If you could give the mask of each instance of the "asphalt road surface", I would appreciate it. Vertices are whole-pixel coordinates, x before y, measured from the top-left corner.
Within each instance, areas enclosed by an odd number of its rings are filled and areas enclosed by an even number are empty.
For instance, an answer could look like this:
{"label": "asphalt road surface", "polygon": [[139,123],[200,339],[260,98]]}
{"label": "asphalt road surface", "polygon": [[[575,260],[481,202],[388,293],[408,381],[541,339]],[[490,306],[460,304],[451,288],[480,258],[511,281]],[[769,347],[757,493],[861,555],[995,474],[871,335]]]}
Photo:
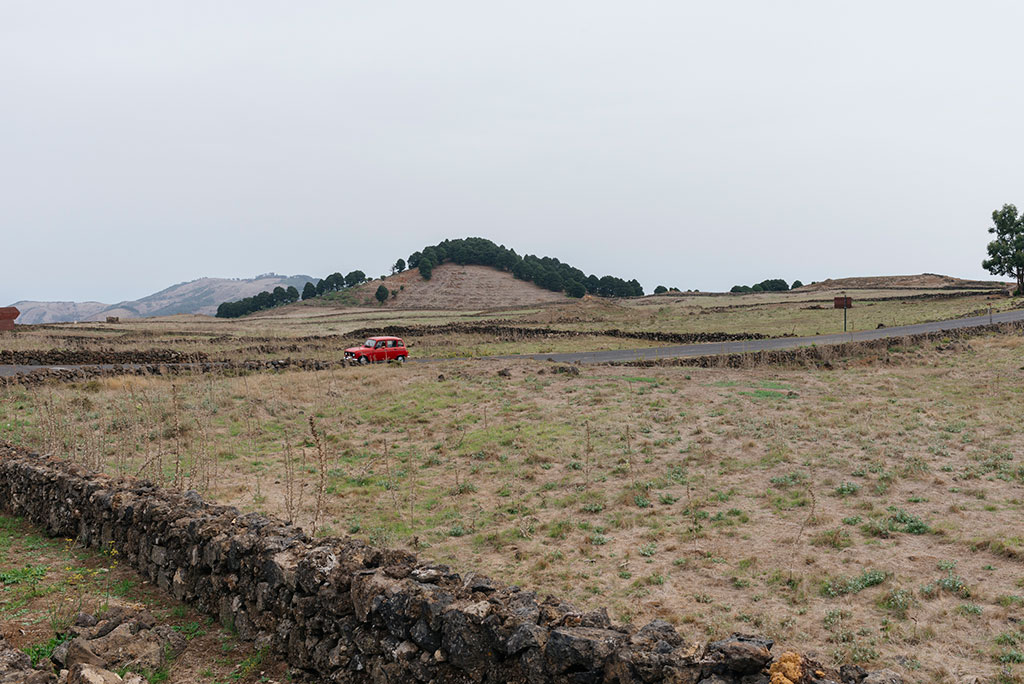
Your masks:
{"label": "asphalt road surface", "polygon": [[987,315],[903,326],[817,336],[780,338],[714,343],[705,343],[654,347],[637,349],[588,352],[539,354],[491,357],[505,359],[528,358],[561,362],[601,363],[651,360],[791,349],[812,345],[822,346],[851,342],[895,338],[922,333],[946,331],[987,325],[991,322],[1000,323],[1024,321],[1024,309],[992,314],[991,318]]}
{"label": "asphalt road surface", "polygon": [[[567,353],[550,353],[485,357],[495,359],[521,359],[550,360],[567,363],[575,362],[592,363],[638,361],[792,349],[812,345],[822,346],[851,342],[895,338],[922,333],[947,331],[982,326],[992,323],[1000,323],[1024,321],[1024,309],[992,314],[991,318],[987,315],[902,326],[816,336],[779,338],[728,342],[678,345],[622,350]],[[44,368],[74,368],[79,366],[50,366],[0,365],[0,376],[10,376]],[[111,368],[111,365],[100,365],[101,368]],[[436,359],[409,359],[423,361]]]}

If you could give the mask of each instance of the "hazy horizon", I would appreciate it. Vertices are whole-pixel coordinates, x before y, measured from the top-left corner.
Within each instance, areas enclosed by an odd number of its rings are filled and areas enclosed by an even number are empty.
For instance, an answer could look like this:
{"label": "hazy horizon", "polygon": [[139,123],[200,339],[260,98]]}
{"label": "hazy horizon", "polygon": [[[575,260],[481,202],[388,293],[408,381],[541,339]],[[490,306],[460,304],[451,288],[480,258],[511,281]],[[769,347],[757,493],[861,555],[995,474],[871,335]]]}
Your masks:
{"label": "hazy horizon", "polygon": [[315,276],[358,269],[378,277],[398,258],[442,239],[481,236],[525,253],[556,257],[590,273],[639,279],[648,293],[658,284],[708,291],[779,277],[788,281],[930,272],[972,279],[997,279],[982,270],[991,212],[1006,203],[1023,204],[1024,176],[1013,152],[1024,96],[1015,77],[1024,51],[1015,36],[1024,8],[1012,3],[759,3],[701,4],[574,2],[497,6],[469,2],[282,5],[261,0],[160,6],[115,2],[0,5],[0,78],[9,106],[0,109],[3,150],[0,207],[5,263],[0,280],[0,306],[20,300],[129,301],[199,277],[249,277],[268,272]]}

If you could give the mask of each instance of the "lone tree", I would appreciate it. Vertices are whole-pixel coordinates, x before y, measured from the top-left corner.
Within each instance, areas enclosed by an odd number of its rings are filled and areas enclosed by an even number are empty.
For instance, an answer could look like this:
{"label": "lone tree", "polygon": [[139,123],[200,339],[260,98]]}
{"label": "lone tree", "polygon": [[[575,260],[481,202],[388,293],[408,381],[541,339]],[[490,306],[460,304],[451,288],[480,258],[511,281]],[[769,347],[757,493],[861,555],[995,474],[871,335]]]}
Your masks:
{"label": "lone tree", "polygon": [[402,273],[406,268],[406,261],[400,257],[392,267],[392,273]]}
{"label": "lone tree", "polygon": [[992,274],[1014,277],[1017,282],[1017,295],[1024,294],[1024,214],[1019,214],[1015,204],[1004,204],[1002,209],[992,212],[993,226],[987,230],[997,238],[990,242],[987,247],[989,258],[982,261],[982,266]]}
{"label": "lone tree", "polygon": [[389,290],[386,286],[382,284],[377,289],[375,293],[376,300],[382,304],[387,300],[390,294]]}

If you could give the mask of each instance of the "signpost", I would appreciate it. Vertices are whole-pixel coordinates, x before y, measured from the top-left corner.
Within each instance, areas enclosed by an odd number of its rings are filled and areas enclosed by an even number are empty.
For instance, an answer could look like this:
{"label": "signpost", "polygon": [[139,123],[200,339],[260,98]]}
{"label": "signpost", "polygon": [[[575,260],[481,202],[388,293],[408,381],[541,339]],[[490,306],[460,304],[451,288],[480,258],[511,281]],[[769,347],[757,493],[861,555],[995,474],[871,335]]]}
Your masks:
{"label": "signpost", "polygon": [[14,307],[2,307],[0,310],[0,331],[9,330],[13,330],[15,326],[14,322],[20,315],[20,311]]}
{"label": "signpost", "polygon": [[834,297],[834,309],[842,308],[844,311],[844,332],[847,332],[847,309],[852,308],[852,297],[845,296],[845,292],[842,297]]}

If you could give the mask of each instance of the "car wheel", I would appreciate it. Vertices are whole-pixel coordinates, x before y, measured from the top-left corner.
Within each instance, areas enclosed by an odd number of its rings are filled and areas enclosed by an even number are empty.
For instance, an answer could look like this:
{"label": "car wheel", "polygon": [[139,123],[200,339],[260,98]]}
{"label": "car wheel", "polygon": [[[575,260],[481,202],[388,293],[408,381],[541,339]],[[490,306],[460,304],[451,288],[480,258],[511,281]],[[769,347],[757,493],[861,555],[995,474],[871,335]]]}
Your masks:
{"label": "car wheel", "polygon": [[396,361],[400,364],[404,364],[406,360],[406,356],[398,356],[397,358],[396,356]]}
{"label": "car wheel", "polygon": [[365,365],[369,364],[369,360],[365,355],[359,357],[359,361],[360,365]]}

